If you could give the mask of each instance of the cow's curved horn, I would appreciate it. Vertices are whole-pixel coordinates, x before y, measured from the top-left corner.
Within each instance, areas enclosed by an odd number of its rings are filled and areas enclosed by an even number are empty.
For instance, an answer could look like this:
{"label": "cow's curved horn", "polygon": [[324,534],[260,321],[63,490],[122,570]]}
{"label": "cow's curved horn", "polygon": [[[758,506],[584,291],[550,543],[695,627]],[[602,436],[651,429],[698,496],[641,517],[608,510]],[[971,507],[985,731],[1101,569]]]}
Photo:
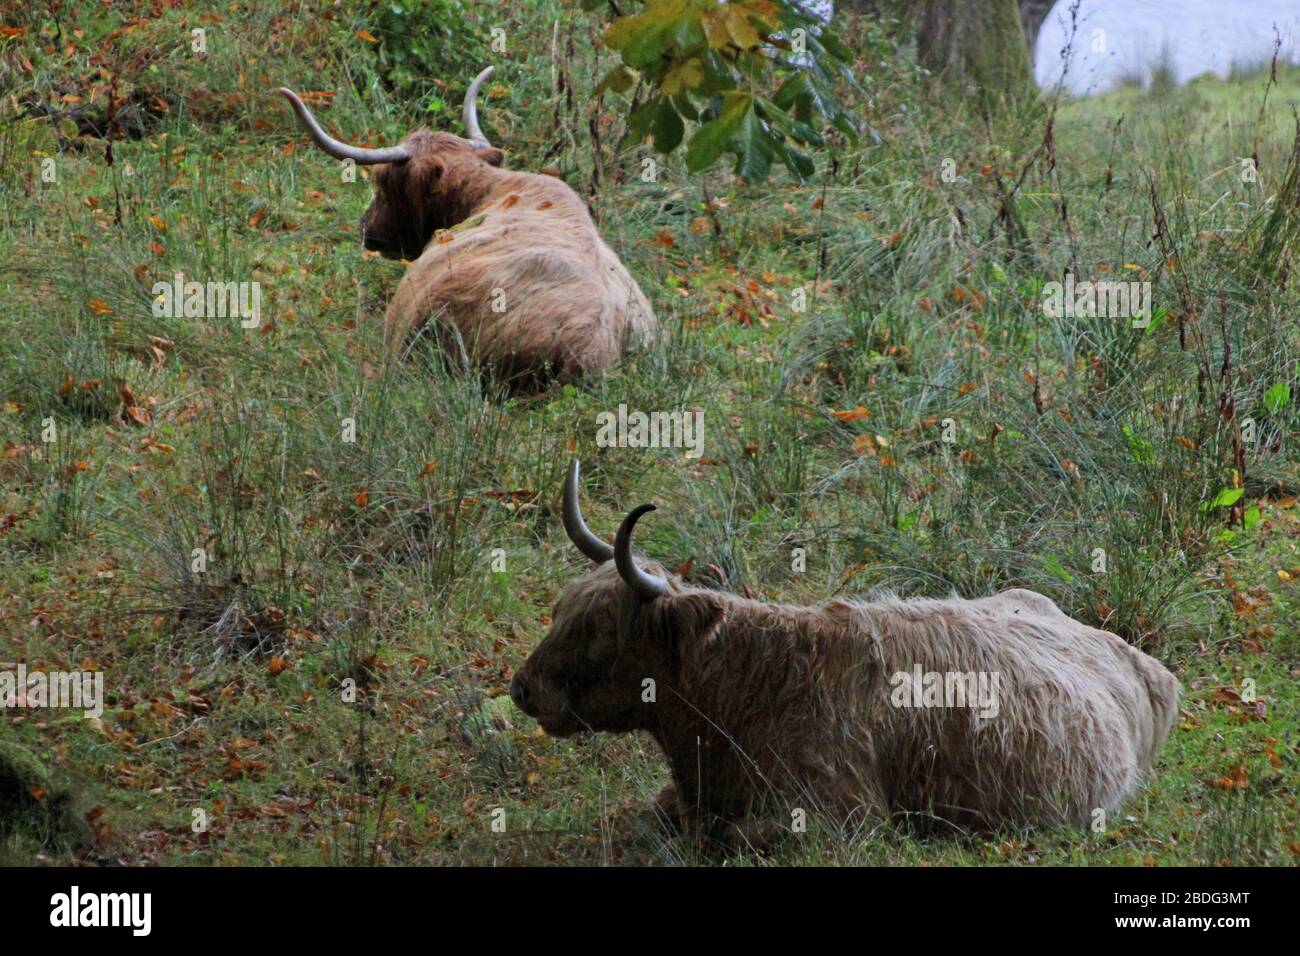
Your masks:
{"label": "cow's curved horn", "polygon": [[481,84],[493,73],[494,67],[488,66],[477,75],[468,88],[463,107],[463,124],[467,133],[467,137],[475,148],[488,148],[492,146],[483,133],[479,124],[477,113],[477,98]]}
{"label": "cow's curved horn", "polygon": [[631,539],[634,526],[642,515],[657,508],[652,504],[643,504],[628,514],[621,524],[616,536],[614,548],[614,559],[620,575],[642,601],[649,601],[668,593],[668,583],[665,578],[647,573],[637,566],[633,558],[631,548]]}
{"label": "cow's curved horn", "polygon": [[383,163],[400,163],[411,159],[411,154],[407,148],[402,146],[374,149],[353,146],[335,139],[324,131],[302,100],[291,90],[282,87],[275,90],[286,97],[297,114],[302,124],[314,141],[323,151],[337,159],[350,159],[359,165],[373,165]]}
{"label": "cow's curved horn", "polygon": [[582,516],[579,504],[579,487],[580,465],[578,460],[574,459],[571,464],[564,484],[562,508],[563,523],[568,536],[581,553],[597,563],[603,563],[614,557],[614,548],[597,537],[587,526]]}

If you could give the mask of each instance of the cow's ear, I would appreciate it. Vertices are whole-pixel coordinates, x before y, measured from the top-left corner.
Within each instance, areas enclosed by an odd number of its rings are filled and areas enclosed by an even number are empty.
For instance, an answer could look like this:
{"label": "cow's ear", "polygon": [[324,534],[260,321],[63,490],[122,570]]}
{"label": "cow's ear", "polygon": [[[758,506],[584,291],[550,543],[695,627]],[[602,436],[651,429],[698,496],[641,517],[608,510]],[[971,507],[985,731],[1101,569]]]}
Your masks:
{"label": "cow's ear", "polygon": [[421,173],[427,182],[432,186],[436,186],[441,179],[445,172],[445,164],[438,156],[428,156],[422,159]]}
{"label": "cow's ear", "polygon": [[498,167],[502,165],[504,161],[504,151],[495,147],[487,147],[475,151],[475,155],[490,165]]}
{"label": "cow's ear", "polygon": [[658,631],[678,646],[688,642],[709,642],[715,638],[725,623],[727,605],[724,597],[707,591],[694,591],[683,594],[662,596],[650,602],[648,608],[655,616]]}

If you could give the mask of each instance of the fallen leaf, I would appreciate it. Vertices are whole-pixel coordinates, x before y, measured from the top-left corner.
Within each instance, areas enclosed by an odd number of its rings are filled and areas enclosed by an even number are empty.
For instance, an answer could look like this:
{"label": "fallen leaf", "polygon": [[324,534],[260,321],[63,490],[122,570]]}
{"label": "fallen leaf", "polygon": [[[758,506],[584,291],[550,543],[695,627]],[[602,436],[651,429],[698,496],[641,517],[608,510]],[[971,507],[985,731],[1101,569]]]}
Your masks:
{"label": "fallen leaf", "polygon": [[865,407],[860,405],[853,409],[842,411],[832,411],[833,417],[841,421],[846,421],[859,420],[865,418],[869,415],[869,410]]}

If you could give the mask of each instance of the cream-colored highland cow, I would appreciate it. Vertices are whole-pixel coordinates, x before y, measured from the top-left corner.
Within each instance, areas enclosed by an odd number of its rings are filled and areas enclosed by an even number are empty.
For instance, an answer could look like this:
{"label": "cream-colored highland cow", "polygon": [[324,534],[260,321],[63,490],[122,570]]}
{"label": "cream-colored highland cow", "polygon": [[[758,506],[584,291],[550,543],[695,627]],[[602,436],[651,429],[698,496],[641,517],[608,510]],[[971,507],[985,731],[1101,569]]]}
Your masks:
{"label": "cream-colored highland cow", "polygon": [[1044,596],[1016,588],[984,599],[834,601],[815,607],[773,605],[687,585],[656,564],[633,559],[630,540],[636,520],[653,506],[643,505],[625,517],[612,547],[587,530],[578,506],[578,464],[574,461],[566,482],[562,512],[569,537],[598,567],[564,589],[555,606],[551,630],[511,681],[512,700],[553,736],[589,731],[647,731],[662,746],[673,776],[658,803],[693,832],[716,832],[732,842],[770,831],[773,820],[790,826],[794,810],[821,810],[846,823],[862,813],[872,816],[906,814],[914,822],[984,830],[1003,826],[1089,824],[1098,810],[1111,817],[1152,768],[1176,715],[1180,684],[1162,664],[1111,634],[1072,620]]}
{"label": "cream-colored highland cow", "polygon": [[360,221],[365,247],[393,258],[413,259],[386,311],[385,342],[392,353],[404,354],[414,334],[433,321],[455,335],[439,335],[444,345],[464,353],[496,378],[519,386],[568,379],[614,367],[625,351],[651,344],[659,328],[650,304],[626,268],[600,236],[583,201],[556,177],[500,169],[505,154],[488,143],[479,126],[476,104],[479,88],[492,71],[490,66],[477,76],[467,92],[463,118],[469,140],[444,132],[414,131],[395,147],[368,150],[329,137],[297,95],[281,88],[317,146],[333,157],[375,167],[373,202]]}

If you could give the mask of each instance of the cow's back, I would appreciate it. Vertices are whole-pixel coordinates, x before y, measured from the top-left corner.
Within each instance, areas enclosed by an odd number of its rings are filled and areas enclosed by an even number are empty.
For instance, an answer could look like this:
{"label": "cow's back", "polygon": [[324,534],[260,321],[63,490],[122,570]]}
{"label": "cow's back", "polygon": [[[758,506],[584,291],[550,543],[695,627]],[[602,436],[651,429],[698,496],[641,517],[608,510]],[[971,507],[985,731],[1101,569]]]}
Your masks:
{"label": "cow's back", "polygon": [[[938,817],[969,827],[1008,821],[1087,823],[1096,808],[1112,813],[1152,766],[1177,711],[1178,682],[1161,664],[1111,634],[1084,625],[1061,613],[1049,599],[1031,592],[1008,592],[978,601],[890,601],[858,606],[861,638],[877,659],[883,679],[868,720],[886,729],[875,735],[875,762],[892,809]],[[957,674],[963,687],[996,688],[991,700],[957,707]],[[932,685],[942,679],[945,693],[939,698],[901,692],[916,682],[918,673]]]}
{"label": "cow's back", "polygon": [[650,345],[657,333],[657,322],[645,296],[627,270],[596,232],[584,205],[561,182],[542,176],[527,177],[537,186],[498,199],[458,226],[437,234],[421,256],[409,267],[388,309],[386,340],[390,348],[404,348],[410,336],[432,320],[456,331],[468,355],[478,363],[514,374],[549,370],[561,379],[614,366],[625,351]]}

